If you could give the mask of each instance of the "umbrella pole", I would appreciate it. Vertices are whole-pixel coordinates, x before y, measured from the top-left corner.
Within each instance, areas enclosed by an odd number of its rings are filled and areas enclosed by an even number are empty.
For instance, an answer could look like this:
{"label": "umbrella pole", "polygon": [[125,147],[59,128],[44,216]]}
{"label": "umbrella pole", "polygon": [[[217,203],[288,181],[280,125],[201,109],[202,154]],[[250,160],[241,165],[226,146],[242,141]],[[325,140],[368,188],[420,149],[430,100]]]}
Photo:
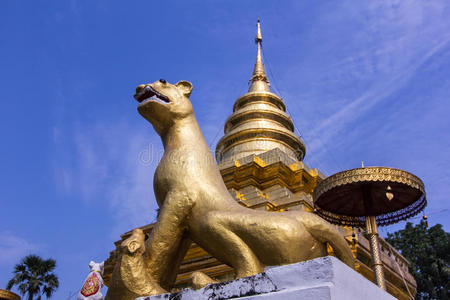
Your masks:
{"label": "umbrella pole", "polygon": [[373,263],[373,267],[375,278],[376,283],[381,289],[386,290],[383,267],[381,260],[380,253],[378,237],[378,232],[376,220],[375,216],[367,216],[366,219],[366,225],[367,233],[369,237],[371,253]]}

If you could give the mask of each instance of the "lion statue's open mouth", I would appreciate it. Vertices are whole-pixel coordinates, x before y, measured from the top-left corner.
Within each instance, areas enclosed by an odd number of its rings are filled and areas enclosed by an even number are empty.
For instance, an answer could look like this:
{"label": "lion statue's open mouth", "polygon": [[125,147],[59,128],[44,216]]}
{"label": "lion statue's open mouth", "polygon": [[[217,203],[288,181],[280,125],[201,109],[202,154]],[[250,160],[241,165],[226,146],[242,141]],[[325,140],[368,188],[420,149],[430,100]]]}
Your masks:
{"label": "lion statue's open mouth", "polygon": [[171,101],[165,96],[161,94],[149,85],[144,85],[146,86],[139,86],[134,97],[140,104],[141,105],[143,105],[151,101],[157,101],[163,104],[167,104]]}

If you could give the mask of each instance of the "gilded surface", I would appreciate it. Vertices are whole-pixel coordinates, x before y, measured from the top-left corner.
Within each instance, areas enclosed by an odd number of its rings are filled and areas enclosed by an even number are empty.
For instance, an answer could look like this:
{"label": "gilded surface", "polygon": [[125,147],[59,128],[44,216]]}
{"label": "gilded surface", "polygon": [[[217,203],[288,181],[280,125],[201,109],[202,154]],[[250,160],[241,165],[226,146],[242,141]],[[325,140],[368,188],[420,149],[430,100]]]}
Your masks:
{"label": "gilded surface", "polygon": [[0,289],[0,299],[13,300],[19,300],[21,299],[20,296],[8,290],[6,290]]}
{"label": "gilded surface", "polygon": [[[216,258],[234,268],[237,278],[255,275],[263,271],[265,266],[288,264],[327,255],[327,243],[331,244],[337,257],[352,268],[354,261],[351,250],[343,237],[333,226],[314,214],[297,211],[274,213],[253,210],[239,205],[230,195],[223,181],[217,166],[195,118],[192,106],[188,98],[192,90],[192,85],[184,80],[174,85],[162,80],[137,87],[135,98],[139,101],[138,112],[151,123],[161,138],[164,146],[164,154],[156,170],[154,178],[154,188],[156,199],[161,208],[160,215],[147,241],[143,255],[134,255],[125,251],[116,266],[111,281],[110,288],[116,291],[113,299],[130,299],[127,288],[133,285],[135,280],[145,281],[153,290],[151,294],[158,294],[159,285],[168,290],[175,280],[179,265],[187,250],[191,239]],[[124,262],[125,257],[130,275],[124,276],[124,272],[116,272]],[[201,278],[202,284],[206,284],[205,276]],[[120,290],[124,291],[122,296]]]}
{"label": "gilded surface", "polygon": [[191,287],[194,289],[199,289],[211,283],[217,283],[219,282],[211,278],[202,272],[200,272],[196,271],[191,274]]}
{"label": "gilded surface", "polygon": [[381,259],[379,243],[378,236],[378,231],[375,216],[370,216],[366,218],[366,227],[369,238],[371,254],[373,262],[373,267],[376,285],[377,284],[381,289],[386,290],[386,285],[384,276],[383,265]]}
{"label": "gilded surface", "polygon": [[334,174],[334,175],[327,178],[317,187],[314,193],[314,198],[317,199],[324,193],[333,188],[347,184],[368,181],[386,181],[402,183],[419,190],[424,193],[425,190],[422,181],[416,176],[408,172],[398,169],[383,167],[363,167],[365,168],[360,168],[348,170]]}
{"label": "gilded surface", "polygon": [[293,158],[301,161],[305,155],[305,147],[302,141],[294,132],[294,125],[288,114],[286,114],[286,108],[282,99],[270,91],[270,85],[263,65],[261,52],[262,50],[262,36],[259,22],[258,21],[256,38],[257,48],[257,54],[253,74],[250,80],[250,86],[248,92],[237,100],[233,109],[233,113],[226,122],[225,127],[225,134],[218,143],[216,149],[216,158],[218,162],[223,162],[229,160],[236,160],[244,157],[250,154],[259,154],[273,149],[278,148]]}
{"label": "gilded surface", "polygon": [[[379,247],[377,222],[383,225],[399,221],[417,213],[425,207],[426,203],[425,190],[422,181],[414,175],[402,170],[384,167],[363,167],[337,173],[327,178],[318,185],[314,192],[314,199],[317,213],[322,217],[338,224],[362,227],[365,225],[369,239],[375,280],[379,287],[386,290],[383,266]],[[396,204],[392,199],[398,199]]]}
{"label": "gilded surface", "polygon": [[[395,191],[393,191],[389,183],[400,184],[402,187],[404,196],[407,201],[406,203],[399,203],[394,211],[384,211],[377,214],[376,219],[379,226],[388,225],[406,219],[419,213],[426,205],[426,196],[423,182],[416,176],[403,170],[385,167],[365,167],[343,171],[335,174],[325,179],[318,185],[314,191],[315,204],[319,202],[319,198],[323,197],[327,198],[331,195],[326,193],[336,188],[341,188],[355,184],[365,184],[381,182],[386,182],[385,197],[390,201],[394,198]],[[316,205],[316,210],[319,215],[330,222],[342,225],[357,227],[365,227],[365,216],[346,214],[338,214],[320,207],[320,205]],[[418,191],[419,196],[415,197],[404,193],[405,190],[409,192],[413,190]]]}
{"label": "gilded surface", "polygon": [[[292,210],[312,211],[313,207],[311,194],[318,183],[326,177],[316,169],[310,169],[299,160],[303,159],[304,149],[300,140],[299,147],[292,148],[285,142],[286,138],[282,136],[274,140],[268,140],[267,137],[255,136],[251,139],[243,139],[241,134],[228,149],[223,149],[224,144],[219,142],[216,155],[224,181],[232,196],[239,204],[253,209],[262,210],[268,209],[277,211]],[[264,70],[259,44],[254,73],[260,73],[259,76],[252,76],[252,91],[245,94],[235,101],[232,114],[225,124],[225,135],[236,129],[248,129],[253,127],[268,128],[283,128],[293,132],[293,122],[286,113],[286,107],[282,99],[270,91],[268,77],[259,72]],[[210,280],[206,274],[221,281],[231,280],[234,275],[234,269],[216,259],[195,243],[191,243],[179,269],[174,289],[181,289],[190,286],[199,287]],[[408,271],[408,263],[405,258],[380,237],[380,253],[386,275],[386,286],[389,293],[402,300],[412,299],[406,290],[411,290],[415,295],[416,285],[414,279]],[[341,233],[345,236],[357,260],[355,269],[369,280],[375,281],[370,252],[370,242],[363,233],[357,230],[354,239],[340,226]],[[119,244],[130,236],[131,232],[123,234],[121,241],[116,243],[117,249],[111,253],[106,265],[104,277],[105,283],[109,286],[114,265],[119,262]],[[141,227],[147,235],[152,231],[154,224]],[[258,25],[257,44],[262,42],[261,31]],[[331,247],[327,246],[328,253],[334,253]],[[264,192],[268,197],[267,199],[258,194]],[[404,287],[403,275],[409,287]]]}
{"label": "gilded surface", "polygon": [[145,235],[141,229],[135,229],[130,237],[123,241],[120,247],[120,255],[119,260],[115,265],[112,276],[105,299],[106,300],[133,300],[140,296],[152,295],[162,293],[165,291],[152,279],[150,274],[147,270],[146,263],[144,258],[145,248]]}

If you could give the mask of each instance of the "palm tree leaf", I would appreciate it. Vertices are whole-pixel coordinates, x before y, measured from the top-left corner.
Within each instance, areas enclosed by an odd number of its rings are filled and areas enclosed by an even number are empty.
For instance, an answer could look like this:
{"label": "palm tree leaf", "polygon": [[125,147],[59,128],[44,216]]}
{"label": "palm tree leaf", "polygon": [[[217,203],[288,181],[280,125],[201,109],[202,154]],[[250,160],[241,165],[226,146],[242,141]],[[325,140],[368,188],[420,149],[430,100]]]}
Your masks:
{"label": "palm tree leaf", "polygon": [[22,283],[18,286],[19,292],[20,290],[21,295],[25,295],[27,291],[27,285],[26,283]]}
{"label": "palm tree leaf", "polygon": [[55,287],[51,286],[47,286],[43,288],[43,293],[47,296],[45,297],[50,298],[53,293],[56,289]]}
{"label": "palm tree leaf", "polygon": [[9,279],[6,289],[8,290],[11,290],[12,287],[18,283],[16,280],[15,276],[14,279],[13,277],[10,281]]}
{"label": "palm tree leaf", "polygon": [[26,269],[26,265],[22,264],[18,264],[14,266],[16,267],[15,268],[14,273],[26,272],[27,271]]}
{"label": "palm tree leaf", "polygon": [[49,272],[55,269],[56,265],[56,261],[52,259],[47,259],[46,261],[45,259],[43,266],[45,266],[45,270],[48,272]]}

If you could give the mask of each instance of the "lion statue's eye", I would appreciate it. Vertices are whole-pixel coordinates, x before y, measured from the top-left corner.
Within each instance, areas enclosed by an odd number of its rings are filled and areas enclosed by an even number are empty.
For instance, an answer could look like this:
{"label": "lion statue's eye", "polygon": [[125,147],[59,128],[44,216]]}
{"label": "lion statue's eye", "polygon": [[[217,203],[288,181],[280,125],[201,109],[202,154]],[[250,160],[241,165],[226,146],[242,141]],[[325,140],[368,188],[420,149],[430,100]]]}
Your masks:
{"label": "lion statue's eye", "polygon": [[159,81],[164,84],[168,82],[164,79],[160,79]]}

